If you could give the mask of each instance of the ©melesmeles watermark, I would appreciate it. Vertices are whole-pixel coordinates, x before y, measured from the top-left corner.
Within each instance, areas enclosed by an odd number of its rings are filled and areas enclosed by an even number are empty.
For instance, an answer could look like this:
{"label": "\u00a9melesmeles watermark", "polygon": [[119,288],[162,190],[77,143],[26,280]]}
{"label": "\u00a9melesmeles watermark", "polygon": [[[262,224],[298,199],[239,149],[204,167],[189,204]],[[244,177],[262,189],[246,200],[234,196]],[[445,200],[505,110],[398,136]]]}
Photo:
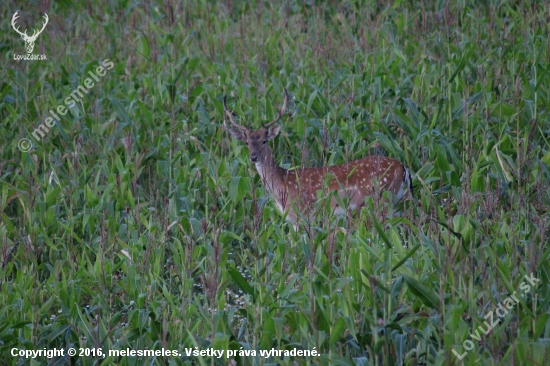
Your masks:
{"label": "\u00a9melesmeles watermark", "polygon": [[[56,108],[49,110],[49,116],[45,118],[43,123],[39,124],[38,126],[31,134],[37,142],[41,141],[55,124],[55,121],[60,122],[60,116],[63,116],[83,98],[99,81],[101,77],[105,75],[107,70],[111,70],[114,66],[113,62],[108,59],[104,59],[100,64],[100,66],[96,67],[95,72],[91,71],[88,72],[89,77],[84,80],[83,85],[85,86],[80,85],[69,94],[64,100],[63,104],[58,105]],[[18,145],[20,150],[27,153],[32,147],[32,142],[26,138],[20,140]]]}

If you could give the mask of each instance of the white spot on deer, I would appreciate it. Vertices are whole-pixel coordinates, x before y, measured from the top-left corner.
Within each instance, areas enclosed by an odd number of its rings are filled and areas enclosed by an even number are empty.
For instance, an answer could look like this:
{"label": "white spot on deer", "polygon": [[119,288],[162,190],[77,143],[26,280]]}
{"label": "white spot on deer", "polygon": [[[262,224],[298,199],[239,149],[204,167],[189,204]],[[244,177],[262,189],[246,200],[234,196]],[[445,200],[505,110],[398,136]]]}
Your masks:
{"label": "white spot on deer", "polygon": [[256,167],[258,173],[263,180],[263,169],[261,163],[257,162],[259,163],[255,163],[255,167]]}
{"label": "white spot on deer", "polygon": [[279,212],[282,214],[283,212],[284,211],[282,206],[279,201],[275,201],[276,206]]}

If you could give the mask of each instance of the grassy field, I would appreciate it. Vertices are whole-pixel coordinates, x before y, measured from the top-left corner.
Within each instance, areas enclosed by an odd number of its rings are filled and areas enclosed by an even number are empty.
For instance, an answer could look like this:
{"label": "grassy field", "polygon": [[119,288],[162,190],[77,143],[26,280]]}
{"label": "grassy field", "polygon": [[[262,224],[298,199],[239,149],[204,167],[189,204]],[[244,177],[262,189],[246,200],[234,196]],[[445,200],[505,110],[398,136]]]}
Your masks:
{"label": "grassy field", "polygon": [[[550,361],[550,217],[550,6],[544,1],[297,1],[190,1],[110,0],[100,3],[7,0],[1,8],[0,137],[0,365],[548,365]],[[309,236],[303,226],[296,233],[277,211],[248,158],[247,146],[232,139],[223,126],[223,95],[250,127],[275,118],[286,87],[292,96],[291,115],[283,117],[281,135],[271,142],[277,161],[287,168],[332,165],[379,153],[401,161],[413,171],[415,198],[393,206],[390,195],[369,198],[361,211],[343,218],[331,215],[322,196],[317,203],[316,235]],[[39,28],[46,12],[50,21],[36,40],[33,54],[46,54],[45,61],[15,61],[14,55],[25,55],[25,44],[9,23],[18,9],[20,30]],[[64,356],[24,358],[24,351],[58,349]],[[127,350],[158,350],[157,356],[124,356]],[[332,242],[330,232],[335,226],[344,227]],[[27,151],[23,138],[34,145]]]}

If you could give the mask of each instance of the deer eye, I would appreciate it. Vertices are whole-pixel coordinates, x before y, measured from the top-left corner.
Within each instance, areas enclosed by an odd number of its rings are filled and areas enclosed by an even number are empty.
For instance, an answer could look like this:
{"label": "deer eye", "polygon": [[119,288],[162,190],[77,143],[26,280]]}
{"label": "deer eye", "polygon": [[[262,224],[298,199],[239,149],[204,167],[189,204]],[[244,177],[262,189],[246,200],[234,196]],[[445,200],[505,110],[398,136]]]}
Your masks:
{"label": "deer eye", "polygon": [[267,142],[267,140],[265,140],[261,143],[264,144],[268,143]]}

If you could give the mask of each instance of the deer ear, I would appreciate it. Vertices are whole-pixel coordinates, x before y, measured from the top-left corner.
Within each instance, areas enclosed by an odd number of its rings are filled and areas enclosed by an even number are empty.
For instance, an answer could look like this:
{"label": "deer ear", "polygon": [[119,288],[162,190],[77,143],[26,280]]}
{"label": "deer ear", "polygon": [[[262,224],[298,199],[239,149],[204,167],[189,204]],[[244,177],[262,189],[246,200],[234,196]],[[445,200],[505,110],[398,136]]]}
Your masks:
{"label": "deer ear", "polygon": [[244,131],[242,130],[231,126],[228,129],[231,135],[236,139],[240,141],[246,142],[246,135]]}
{"label": "deer ear", "polygon": [[269,128],[267,132],[267,139],[270,140],[276,137],[279,133],[281,126],[279,125],[274,125],[274,126]]}

